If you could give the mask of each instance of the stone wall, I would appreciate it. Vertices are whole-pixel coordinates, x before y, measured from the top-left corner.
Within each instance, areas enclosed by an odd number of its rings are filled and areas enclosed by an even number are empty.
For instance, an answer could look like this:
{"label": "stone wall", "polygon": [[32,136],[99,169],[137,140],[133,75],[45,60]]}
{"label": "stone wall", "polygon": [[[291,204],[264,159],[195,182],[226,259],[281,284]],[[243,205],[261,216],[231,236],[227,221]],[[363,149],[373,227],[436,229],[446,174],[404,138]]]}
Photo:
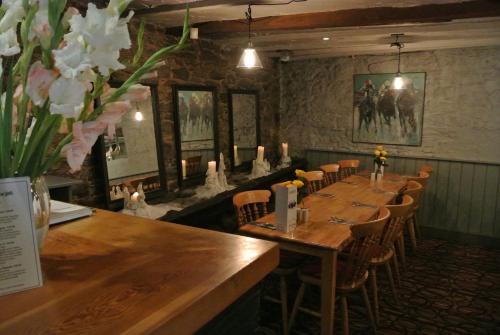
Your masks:
{"label": "stone wall", "polygon": [[[417,52],[402,54],[401,63],[402,72],[427,72],[424,113],[422,147],[399,146],[387,146],[392,153],[409,156],[442,158],[500,163],[500,77],[500,47],[484,47]],[[281,140],[289,142],[292,153],[302,155],[307,148],[364,152],[372,152],[373,145],[352,142],[353,84],[353,74],[380,73],[394,72],[397,68],[397,56],[393,54],[378,56],[360,56],[301,61],[280,65],[281,95],[280,119],[281,129]]]}
{"label": "stone wall", "polygon": [[[174,191],[177,187],[177,170],[173,115],[172,84],[216,86],[218,104],[217,108],[219,149],[224,153],[225,157],[229,158],[228,89],[254,89],[260,92],[261,134],[262,142],[268,151],[277,150],[278,145],[279,97],[279,83],[277,65],[271,59],[262,59],[264,66],[264,70],[248,71],[236,69],[240,50],[227,49],[207,40],[190,41],[190,46],[180,53],[165,58],[167,64],[159,69],[158,86],[164,165],[167,176],[168,191]],[[81,172],[73,175],[69,174],[67,165],[63,162],[50,173],[60,175],[64,175],[82,180],[83,184],[75,189],[74,194],[76,203],[104,207],[103,180],[94,156],[88,158]],[[163,46],[175,43],[176,39],[171,36],[167,36],[162,29],[154,26],[147,26],[145,34],[145,48],[143,60]],[[136,37],[137,21],[130,25],[132,40]],[[119,80],[127,77],[125,73],[117,73],[115,79]],[[231,166],[228,161],[225,166]]]}

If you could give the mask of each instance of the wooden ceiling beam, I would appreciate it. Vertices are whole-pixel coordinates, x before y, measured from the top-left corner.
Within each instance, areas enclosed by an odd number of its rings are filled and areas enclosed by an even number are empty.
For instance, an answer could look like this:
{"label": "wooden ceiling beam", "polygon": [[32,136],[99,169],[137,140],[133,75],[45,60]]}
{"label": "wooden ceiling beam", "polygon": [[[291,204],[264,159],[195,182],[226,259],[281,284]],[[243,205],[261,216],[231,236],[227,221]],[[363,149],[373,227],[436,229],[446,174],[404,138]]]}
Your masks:
{"label": "wooden ceiling beam", "polygon": [[[252,24],[252,31],[257,32],[291,30],[333,28],[361,26],[370,26],[418,23],[448,22],[452,20],[500,16],[500,1],[494,0],[474,0],[476,1],[442,4],[435,4],[407,7],[379,7],[352,9],[329,12],[324,12],[278,16],[274,16],[256,19]],[[224,35],[238,33],[243,33],[249,28],[240,20],[229,20],[225,21],[214,21],[193,25],[200,28],[204,36],[217,37],[217,35]],[[178,28],[167,29],[167,33],[178,33]]]}

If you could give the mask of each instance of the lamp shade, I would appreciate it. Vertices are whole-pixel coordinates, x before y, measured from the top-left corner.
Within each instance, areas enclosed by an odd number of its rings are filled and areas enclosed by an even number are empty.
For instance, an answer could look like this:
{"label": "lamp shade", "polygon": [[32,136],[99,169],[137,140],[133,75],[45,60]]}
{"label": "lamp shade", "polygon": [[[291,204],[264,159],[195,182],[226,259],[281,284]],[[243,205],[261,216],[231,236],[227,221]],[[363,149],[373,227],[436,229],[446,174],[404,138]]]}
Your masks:
{"label": "lamp shade", "polygon": [[260,69],[263,68],[262,62],[261,61],[256,51],[253,47],[251,43],[250,42],[248,46],[245,50],[244,48],[243,54],[242,54],[238,63],[237,68],[255,69],[256,68]]}
{"label": "lamp shade", "polygon": [[400,90],[404,88],[404,80],[401,75],[399,72],[393,80],[392,84],[392,88],[396,90]]}

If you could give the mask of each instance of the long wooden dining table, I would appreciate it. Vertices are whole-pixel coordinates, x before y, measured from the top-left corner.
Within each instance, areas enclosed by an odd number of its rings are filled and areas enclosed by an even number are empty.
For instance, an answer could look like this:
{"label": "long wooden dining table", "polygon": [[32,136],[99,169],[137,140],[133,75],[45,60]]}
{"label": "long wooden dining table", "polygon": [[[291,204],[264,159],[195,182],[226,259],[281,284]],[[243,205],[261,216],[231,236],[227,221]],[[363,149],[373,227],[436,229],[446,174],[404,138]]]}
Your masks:
{"label": "long wooden dining table", "polygon": [[[308,222],[299,225],[292,231],[287,233],[264,227],[247,224],[240,227],[240,233],[264,239],[279,242],[280,249],[318,257],[321,259],[321,334],[328,335],[333,333],[334,323],[337,255],[352,239],[349,225],[364,222],[374,218],[378,213],[380,207],[391,203],[394,199],[404,188],[406,184],[406,177],[393,174],[386,174],[381,182],[371,182],[365,173],[364,175],[354,175],[326,187],[304,198],[302,207],[309,209],[310,213]],[[261,218],[258,222],[275,224],[275,214],[271,213]]]}

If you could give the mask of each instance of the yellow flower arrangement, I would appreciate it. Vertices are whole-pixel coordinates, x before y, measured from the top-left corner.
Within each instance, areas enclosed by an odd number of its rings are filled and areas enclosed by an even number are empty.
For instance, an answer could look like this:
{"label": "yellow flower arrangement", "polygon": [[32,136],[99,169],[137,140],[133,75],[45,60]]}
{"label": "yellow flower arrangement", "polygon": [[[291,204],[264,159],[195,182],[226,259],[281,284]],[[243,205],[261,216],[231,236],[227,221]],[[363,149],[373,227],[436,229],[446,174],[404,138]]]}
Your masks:
{"label": "yellow flower arrangement", "polygon": [[375,150],[374,151],[375,157],[374,161],[379,167],[382,166],[387,166],[386,161],[388,156],[388,152],[385,150],[384,149],[382,145],[377,145]]}
{"label": "yellow flower arrangement", "polygon": [[305,174],[305,171],[303,170],[297,169],[295,170],[295,174],[298,178],[299,177]]}

